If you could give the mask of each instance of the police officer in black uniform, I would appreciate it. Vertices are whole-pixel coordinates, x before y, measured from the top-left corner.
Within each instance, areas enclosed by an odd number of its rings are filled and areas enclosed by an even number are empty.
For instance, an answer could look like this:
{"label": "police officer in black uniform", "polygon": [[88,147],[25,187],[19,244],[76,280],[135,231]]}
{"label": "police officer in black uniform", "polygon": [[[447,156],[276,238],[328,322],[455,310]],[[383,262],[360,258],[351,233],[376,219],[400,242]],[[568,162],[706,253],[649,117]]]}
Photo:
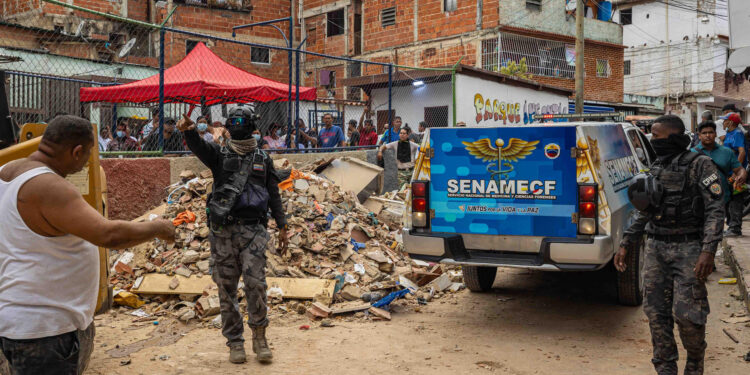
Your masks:
{"label": "police officer in black uniform", "polygon": [[278,187],[279,180],[270,157],[259,148],[252,134],[256,127],[257,117],[250,107],[240,106],[230,111],[226,126],[231,138],[224,147],[204,141],[199,135],[190,119],[185,115],[178,125],[190,150],[212,171],[214,177],[213,190],[207,202],[208,217],[211,228],[210,237],[212,278],[219,287],[220,307],[223,326],[222,332],[230,349],[230,363],[242,363],[246,361],[244,346],[242,318],[237,299],[237,288],[240,275],[243,280],[248,316],[248,323],[253,333],[253,350],[261,363],[271,362],[272,355],[265,336],[265,331],[268,324],[267,313],[265,271],[266,259],[265,252],[269,236],[266,229],[269,207],[279,230],[279,241],[282,253],[286,251],[288,242],[285,217]]}
{"label": "police officer in black uniform", "polygon": [[676,375],[678,354],[673,332],[676,321],[687,356],[685,375],[703,374],[705,348],[705,327],[709,308],[705,283],[713,269],[715,252],[722,236],[724,218],[723,189],[717,167],[708,156],[687,151],[690,141],[681,118],[667,114],[656,119],[652,128],[652,144],[658,157],[648,174],[636,176],[628,191],[631,202],[639,210],[632,225],[626,230],[619,250],[614,259],[615,267],[621,272],[638,272],[638,270],[626,270],[627,251],[641,242],[645,232],[646,238],[643,271],[644,295],[644,310],[649,320],[653,349],[653,363],[658,375]]}

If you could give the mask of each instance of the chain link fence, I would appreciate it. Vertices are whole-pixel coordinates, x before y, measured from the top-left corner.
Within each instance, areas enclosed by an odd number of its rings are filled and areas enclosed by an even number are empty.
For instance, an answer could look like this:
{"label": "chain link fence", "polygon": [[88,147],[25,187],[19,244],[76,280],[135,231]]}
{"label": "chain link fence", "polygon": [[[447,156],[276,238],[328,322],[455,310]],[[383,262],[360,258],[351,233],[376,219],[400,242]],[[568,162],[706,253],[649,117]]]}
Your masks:
{"label": "chain link fence", "polygon": [[47,15],[31,10],[20,16],[3,16],[0,21],[0,69],[3,73],[11,118],[17,129],[26,123],[47,122],[59,114],[71,114],[90,119],[99,128],[99,145],[102,156],[134,156],[190,153],[181,134],[174,126],[181,117],[188,116],[198,124],[199,133],[206,141],[224,145],[229,136],[224,127],[229,113],[236,106],[251,106],[259,116],[258,131],[262,147],[273,152],[298,152],[313,149],[330,151],[373,146],[380,143],[398,140],[398,131],[388,131],[393,126],[411,129],[415,141],[424,127],[444,127],[454,124],[452,105],[454,99],[453,68],[427,69],[394,65],[386,58],[365,61],[305,51],[305,44],[281,46],[256,43],[239,29],[234,36],[214,35],[127,19],[51,0],[42,0]]}

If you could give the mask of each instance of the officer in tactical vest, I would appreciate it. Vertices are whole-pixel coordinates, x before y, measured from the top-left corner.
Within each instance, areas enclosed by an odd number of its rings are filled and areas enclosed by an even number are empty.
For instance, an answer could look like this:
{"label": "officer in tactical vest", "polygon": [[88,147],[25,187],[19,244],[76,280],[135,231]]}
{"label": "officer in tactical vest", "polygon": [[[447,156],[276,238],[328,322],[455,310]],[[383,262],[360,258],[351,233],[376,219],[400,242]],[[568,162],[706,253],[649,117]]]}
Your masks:
{"label": "officer in tactical vest", "polygon": [[632,264],[633,255],[628,259],[628,252],[641,243],[645,232],[646,238],[643,271],[644,295],[644,310],[649,320],[653,349],[653,363],[658,375],[677,374],[678,351],[675,343],[673,322],[677,323],[681,339],[687,352],[686,375],[703,374],[705,348],[705,326],[709,308],[705,283],[714,266],[714,256],[722,236],[724,217],[723,190],[718,170],[710,157],[686,150],[690,142],[681,119],[673,115],[665,115],[656,119],[652,128],[652,144],[658,157],[648,174],[637,175],[627,192],[631,203],[639,210],[632,225],[626,230],[619,250],[614,259],[614,264],[618,271],[626,272],[626,262]]}
{"label": "officer in tactical vest", "polygon": [[212,278],[219,287],[220,307],[223,326],[222,332],[230,349],[230,363],[242,363],[246,361],[244,346],[242,316],[238,305],[237,290],[240,275],[243,280],[248,316],[248,324],[252,331],[253,350],[261,363],[271,362],[272,355],[265,336],[265,331],[268,324],[267,313],[265,272],[266,260],[265,252],[269,236],[266,229],[269,207],[279,230],[279,241],[282,253],[286,251],[287,243],[286,223],[278,186],[279,180],[270,157],[257,147],[257,140],[251,135],[255,129],[257,117],[251,108],[240,106],[230,111],[226,126],[231,138],[224,147],[204,141],[195,129],[193,122],[185,115],[178,125],[190,150],[212,171],[214,177],[213,190],[206,203],[210,227],[211,261]]}

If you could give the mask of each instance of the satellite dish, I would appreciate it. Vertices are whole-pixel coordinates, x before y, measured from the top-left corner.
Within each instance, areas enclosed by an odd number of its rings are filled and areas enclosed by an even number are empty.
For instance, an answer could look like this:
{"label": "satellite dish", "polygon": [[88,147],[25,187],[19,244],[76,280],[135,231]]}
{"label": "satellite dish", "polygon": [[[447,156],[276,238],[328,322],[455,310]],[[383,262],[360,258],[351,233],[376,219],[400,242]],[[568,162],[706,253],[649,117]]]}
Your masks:
{"label": "satellite dish", "polygon": [[120,58],[124,58],[130,51],[134,46],[136,42],[136,38],[132,38],[125,44],[118,54],[119,59]]}

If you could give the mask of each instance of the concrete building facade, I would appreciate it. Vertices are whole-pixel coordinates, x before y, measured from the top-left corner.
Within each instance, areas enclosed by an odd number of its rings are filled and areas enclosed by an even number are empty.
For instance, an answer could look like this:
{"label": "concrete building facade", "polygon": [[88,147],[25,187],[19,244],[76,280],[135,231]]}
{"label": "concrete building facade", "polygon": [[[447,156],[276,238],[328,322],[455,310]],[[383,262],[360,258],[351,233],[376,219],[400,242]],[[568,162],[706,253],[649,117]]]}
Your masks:
{"label": "concrete building facade", "polygon": [[[421,0],[403,1],[318,0],[302,1],[300,6],[302,37],[307,37],[308,50],[417,67],[449,67],[461,60],[462,64],[497,72],[511,61],[518,62],[524,57],[533,80],[545,84],[570,89],[574,88],[575,32],[575,20],[566,9],[566,2],[546,0],[538,1],[514,0]],[[585,98],[592,101],[620,103],[623,97],[622,74],[622,34],[620,24],[588,18],[585,22],[586,85]],[[332,82],[330,77],[351,77],[384,73],[382,67],[370,65],[351,67],[336,61],[307,57],[304,67],[307,77],[316,81]],[[319,90],[319,95],[359,100],[359,93],[329,83],[325,90]]]}
{"label": "concrete building facade", "polygon": [[726,69],[729,50],[729,35],[727,2],[714,0],[686,0],[668,7],[664,2],[639,0],[615,0],[614,20],[623,26],[623,43],[626,47],[624,54],[624,90],[627,99],[636,102],[659,100],[665,103],[665,112],[679,115],[686,124],[695,128],[703,111],[710,110],[717,116],[725,104],[734,104],[739,108],[746,108],[750,100],[750,83],[734,79],[734,75]]}

